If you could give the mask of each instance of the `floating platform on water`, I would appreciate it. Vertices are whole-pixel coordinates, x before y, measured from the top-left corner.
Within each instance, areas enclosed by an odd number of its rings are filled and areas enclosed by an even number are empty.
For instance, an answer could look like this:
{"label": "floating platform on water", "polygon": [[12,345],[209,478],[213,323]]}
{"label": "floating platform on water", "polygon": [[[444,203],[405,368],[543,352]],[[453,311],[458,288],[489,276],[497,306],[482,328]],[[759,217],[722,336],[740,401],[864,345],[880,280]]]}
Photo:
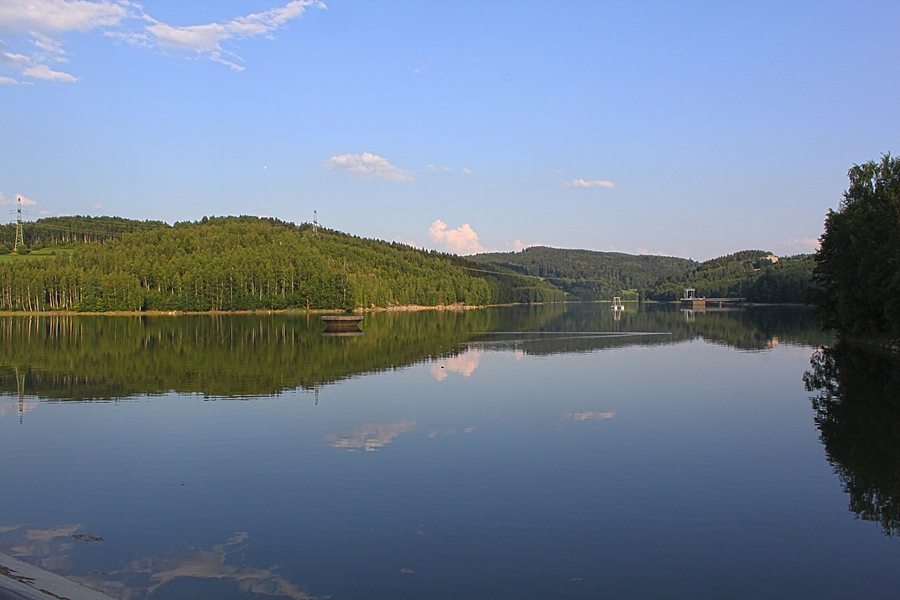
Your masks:
{"label": "floating platform on water", "polygon": [[326,328],[324,334],[354,334],[359,335],[363,333],[359,328],[359,324],[363,320],[363,316],[351,315],[328,315],[322,317],[322,321],[326,323]]}

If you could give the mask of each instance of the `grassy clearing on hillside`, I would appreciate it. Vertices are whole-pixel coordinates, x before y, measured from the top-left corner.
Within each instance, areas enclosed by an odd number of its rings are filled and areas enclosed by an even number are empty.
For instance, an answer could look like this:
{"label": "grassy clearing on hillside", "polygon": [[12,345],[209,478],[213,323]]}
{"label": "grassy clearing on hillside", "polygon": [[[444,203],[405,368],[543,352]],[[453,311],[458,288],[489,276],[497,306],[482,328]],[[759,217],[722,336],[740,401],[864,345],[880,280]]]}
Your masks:
{"label": "grassy clearing on hillside", "polygon": [[71,255],[74,251],[73,249],[57,248],[47,248],[45,249],[37,250],[25,255],[14,253],[0,255],[0,262],[5,262],[21,260],[30,260],[50,258],[63,253]]}

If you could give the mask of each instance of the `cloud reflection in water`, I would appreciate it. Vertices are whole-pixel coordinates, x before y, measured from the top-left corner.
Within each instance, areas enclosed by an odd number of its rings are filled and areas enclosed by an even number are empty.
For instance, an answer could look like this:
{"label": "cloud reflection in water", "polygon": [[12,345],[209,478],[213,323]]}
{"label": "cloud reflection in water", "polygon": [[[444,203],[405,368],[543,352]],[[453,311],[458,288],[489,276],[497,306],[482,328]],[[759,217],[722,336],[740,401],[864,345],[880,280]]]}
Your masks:
{"label": "cloud reflection in water", "polygon": [[416,420],[402,420],[395,422],[384,424],[371,423],[362,425],[351,432],[343,434],[329,434],[326,439],[333,447],[353,451],[361,448],[368,452],[376,451],[375,449],[389,444],[398,436],[403,433],[410,432],[416,429]]}
{"label": "cloud reflection in water", "polygon": [[485,351],[481,349],[472,349],[453,357],[441,360],[434,363],[430,366],[430,371],[435,380],[442,381],[447,378],[450,372],[461,374],[465,377],[469,377],[477,368],[481,357]]}

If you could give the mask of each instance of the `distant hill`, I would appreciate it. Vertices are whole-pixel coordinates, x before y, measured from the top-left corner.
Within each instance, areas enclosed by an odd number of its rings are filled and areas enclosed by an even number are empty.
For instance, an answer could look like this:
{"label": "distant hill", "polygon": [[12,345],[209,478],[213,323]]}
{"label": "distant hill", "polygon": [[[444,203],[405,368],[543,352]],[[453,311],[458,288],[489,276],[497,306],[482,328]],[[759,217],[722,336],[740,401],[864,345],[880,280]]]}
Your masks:
{"label": "distant hill", "polygon": [[800,303],[804,302],[814,263],[812,256],[803,254],[771,260],[771,253],[757,250],[743,251],[706,261],[681,274],[662,279],[646,291],[647,298],[657,300],[674,300],[680,298],[685,288],[695,288],[699,296],[714,297],[742,297],[751,302],[768,303]]}
{"label": "distant hill", "polygon": [[674,257],[650,255],[634,255],[622,253],[564,249],[536,246],[517,252],[479,254],[468,257],[473,261],[499,268],[503,268],[528,275],[546,278],[567,293],[570,299],[589,300],[610,299],[617,295],[628,299],[637,299],[641,291],[652,288],[659,281],[677,277],[700,265],[696,261]]}
{"label": "distant hill", "polygon": [[499,269],[507,269],[531,276],[542,277],[565,291],[569,300],[609,300],[616,296],[632,300],[642,298],[661,301],[670,301],[680,298],[685,288],[695,288],[699,296],[718,297],[743,297],[752,302],[769,303],[803,303],[813,266],[812,255],[800,255],[771,260],[771,252],[759,250],[742,251],[702,262],[674,257],[579,250],[560,249],[538,246],[518,252],[480,254],[469,257],[473,261]]}

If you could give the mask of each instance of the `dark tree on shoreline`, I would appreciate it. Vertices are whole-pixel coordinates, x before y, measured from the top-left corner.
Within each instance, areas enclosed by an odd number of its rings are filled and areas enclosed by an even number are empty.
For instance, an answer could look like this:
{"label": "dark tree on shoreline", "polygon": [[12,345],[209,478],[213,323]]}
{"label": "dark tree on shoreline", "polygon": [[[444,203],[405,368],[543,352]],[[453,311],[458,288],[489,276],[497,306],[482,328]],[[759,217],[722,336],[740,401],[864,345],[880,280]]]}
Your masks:
{"label": "dark tree on shoreline", "polygon": [[816,256],[810,300],[816,305],[818,317],[822,325],[852,336],[900,336],[900,160],[886,154],[881,160],[853,166],[848,173],[850,184],[837,211],[829,211],[821,241],[821,247]]}

